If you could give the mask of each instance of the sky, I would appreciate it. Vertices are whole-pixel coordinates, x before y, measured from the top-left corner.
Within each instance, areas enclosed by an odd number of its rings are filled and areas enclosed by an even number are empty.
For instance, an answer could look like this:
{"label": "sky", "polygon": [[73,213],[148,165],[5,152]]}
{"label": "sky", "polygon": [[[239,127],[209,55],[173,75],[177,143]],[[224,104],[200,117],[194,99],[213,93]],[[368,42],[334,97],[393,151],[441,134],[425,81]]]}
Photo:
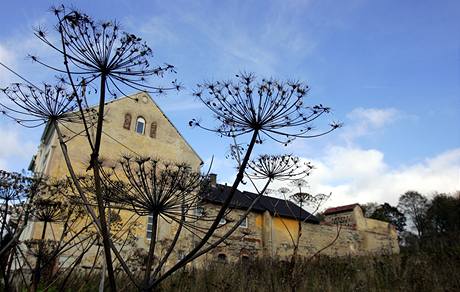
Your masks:
{"label": "sky", "polygon": [[[154,51],[154,64],[170,63],[177,67],[175,77],[186,87],[181,92],[153,98],[200,156],[208,164],[214,156],[213,170],[221,183],[231,183],[235,175],[234,162],[225,158],[231,141],[196,128],[188,128],[188,120],[201,117],[211,126],[216,125],[209,112],[192,95],[197,83],[231,79],[240,72],[253,72],[261,78],[272,77],[281,80],[293,79],[305,82],[311,88],[306,101],[310,104],[321,104],[333,107],[332,115],[318,122],[318,127],[333,121],[343,121],[344,127],[322,138],[295,141],[287,147],[269,142],[258,147],[255,153],[293,154],[313,163],[315,168],[308,180],[310,193],[332,193],[331,198],[324,206],[372,202],[396,204],[399,196],[410,189],[431,197],[436,192],[456,192],[460,187],[460,1],[367,1],[363,0],[335,1],[324,0],[236,1],[62,1],[66,5],[81,9],[95,19],[120,21],[124,30],[142,37]],[[35,82],[49,79],[50,72],[26,59],[27,54],[35,54],[53,60],[53,55],[33,35],[33,27],[44,26],[52,33],[55,19],[47,9],[62,2],[35,1],[5,1],[0,12],[0,60]],[[0,116],[0,168],[15,171],[26,169],[39,144],[42,128],[32,129],[24,128]],[[0,88],[18,80],[0,67]],[[284,186],[285,182],[275,182],[273,189]],[[156,85],[167,80],[155,80]]]}

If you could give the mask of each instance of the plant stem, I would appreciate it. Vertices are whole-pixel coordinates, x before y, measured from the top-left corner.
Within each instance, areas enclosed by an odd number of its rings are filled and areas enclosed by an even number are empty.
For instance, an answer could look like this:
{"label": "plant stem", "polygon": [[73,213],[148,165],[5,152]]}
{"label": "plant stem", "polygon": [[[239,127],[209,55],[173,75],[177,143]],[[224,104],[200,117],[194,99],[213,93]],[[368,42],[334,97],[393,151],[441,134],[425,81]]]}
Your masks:
{"label": "plant stem", "polygon": [[108,231],[103,198],[102,197],[102,190],[100,174],[99,155],[101,141],[103,121],[106,87],[106,75],[102,73],[101,77],[99,106],[97,127],[95,141],[94,149],[91,155],[91,160],[90,165],[93,169],[95,188],[95,192],[99,214],[99,218],[104,249],[107,271],[109,280],[110,290],[114,292],[116,291],[116,285],[110,246],[110,235]]}
{"label": "plant stem", "polygon": [[218,225],[220,220],[224,215],[227,209],[231,202],[239,184],[243,179],[245,170],[250,158],[253,149],[256,142],[259,131],[256,129],[253,133],[252,137],[243,160],[241,164],[237,175],[227,198],[223,203],[221,208],[214,221],[210,227],[208,231],[197,245],[192,249],[188,255],[187,255],[169,270],[160,277],[158,279],[154,279],[152,283],[151,282],[151,287],[155,287],[165,279],[179,269],[184,266],[193,259],[195,254],[204,246],[215,231]]}
{"label": "plant stem", "polygon": [[38,253],[35,266],[33,277],[32,285],[32,291],[37,291],[41,275],[41,270],[40,272],[41,266],[41,262],[43,246],[46,233],[47,225],[47,221],[44,221],[44,225],[42,231],[41,237],[39,243],[38,249]]}
{"label": "plant stem", "polygon": [[155,247],[157,239],[157,230],[158,218],[158,214],[153,214],[152,223],[152,228],[150,242],[149,246],[149,250],[144,278],[143,285],[143,291],[149,291],[151,290],[149,286],[150,275],[152,270],[152,267],[154,259]]}

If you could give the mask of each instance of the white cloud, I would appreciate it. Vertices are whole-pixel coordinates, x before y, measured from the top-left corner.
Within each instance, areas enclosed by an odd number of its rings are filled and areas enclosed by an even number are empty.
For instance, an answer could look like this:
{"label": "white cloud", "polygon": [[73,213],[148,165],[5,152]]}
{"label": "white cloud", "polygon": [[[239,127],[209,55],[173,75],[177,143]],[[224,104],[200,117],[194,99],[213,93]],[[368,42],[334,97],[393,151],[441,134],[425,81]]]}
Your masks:
{"label": "white cloud", "polygon": [[[324,156],[314,159],[302,158],[306,161],[311,161],[316,168],[307,179],[310,193],[333,193],[330,199],[322,208],[348,204],[374,202],[382,203],[387,202],[393,205],[397,204],[399,196],[409,190],[415,190],[429,197],[436,192],[452,193],[460,189],[460,148],[453,149],[411,165],[392,168],[385,162],[383,153],[375,149],[363,149],[351,147],[344,147],[334,146],[329,149]],[[271,185],[271,190],[286,186],[286,182],[276,182]],[[240,187],[244,189],[252,190],[250,185]]]}
{"label": "white cloud", "polygon": [[[180,18],[184,24],[192,29],[205,40],[211,43],[211,54],[216,54],[216,61],[223,72],[236,72],[240,70],[247,70],[257,72],[261,75],[270,75],[279,72],[280,67],[284,67],[289,58],[295,58],[297,62],[301,58],[315,50],[317,43],[310,29],[301,26],[301,21],[304,17],[300,10],[300,5],[298,1],[292,1],[288,3],[284,1],[282,5],[277,3],[268,3],[263,12],[255,19],[250,14],[254,12],[247,6],[228,4],[225,10],[217,11],[209,15],[208,10],[193,4],[187,12],[181,10]],[[171,38],[169,32],[161,31],[161,37]],[[307,1],[303,1],[303,9],[310,5]],[[259,21],[264,18],[270,19],[261,25]],[[243,69],[240,64],[244,64]]]}
{"label": "white cloud", "polygon": [[382,109],[370,108],[356,108],[347,115],[350,119],[355,120],[361,123],[368,123],[374,127],[381,127],[390,122],[394,120],[398,113],[397,109],[391,108]]}
{"label": "white cloud", "polygon": [[8,124],[0,124],[0,133],[2,141],[0,155],[0,168],[3,169],[14,170],[18,171],[18,168],[26,168],[28,163],[36,151],[37,147],[35,143],[20,136],[18,131],[23,131],[23,128],[16,126]]}
{"label": "white cloud", "polygon": [[[400,195],[409,190],[414,190],[428,196],[436,192],[452,193],[460,190],[460,148],[450,149],[436,155],[419,160],[412,164],[392,166],[386,162],[384,153],[379,149],[364,149],[354,139],[366,135],[371,135],[384,130],[385,126],[407,116],[392,108],[382,109],[371,109],[357,108],[348,114],[351,123],[343,137],[325,149],[319,156],[309,157],[303,153],[303,160],[312,162],[315,168],[308,180],[311,193],[333,193],[330,200],[324,207],[336,206],[345,204],[375,202],[381,203],[386,202],[396,205]],[[277,189],[287,184],[276,182],[270,188]],[[250,189],[248,185],[242,188]]]}
{"label": "white cloud", "polygon": [[[174,31],[173,27],[174,27],[173,23],[168,21],[165,17],[156,16],[151,18],[146,22],[141,25],[139,29],[140,32],[144,37],[147,36],[155,42],[150,45],[154,46],[157,43],[165,43],[163,42],[171,43],[175,43],[180,40]],[[132,18],[127,21],[134,26]]]}
{"label": "white cloud", "polygon": [[382,109],[374,108],[356,108],[350,112],[347,116],[348,120],[350,121],[343,130],[341,135],[348,144],[353,143],[356,138],[371,134],[378,130],[380,130],[385,126],[390,124],[401,118],[402,114],[397,110],[393,108],[386,108]]}
{"label": "white cloud", "polygon": [[327,154],[316,162],[317,170],[312,174],[310,183],[314,192],[333,192],[333,196],[328,205],[339,205],[357,202],[362,203],[375,201],[380,203],[387,202],[395,205],[400,195],[409,190],[415,190],[426,195],[430,195],[435,192],[445,192],[449,193],[460,190],[460,148],[453,149],[411,165],[392,168],[385,163],[383,152],[373,149],[368,150],[357,148],[333,147]]}
{"label": "white cloud", "polygon": [[[14,68],[16,65],[16,57],[15,53],[6,46],[0,43],[0,62],[1,62],[7,66]],[[2,66],[0,66],[0,88],[5,86],[5,84],[10,83],[11,77],[12,79],[12,74]]]}
{"label": "white cloud", "polygon": [[15,59],[14,53],[5,46],[1,44],[0,45],[0,60],[2,60],[4,62],[10,62]]}
{"label": "white cloud", "polygon": [[195,110],[202,109],[206,108],[204,104],[201,102],[199,102],[190,98],[184,98],[184,96],[168,96],[168,100],[156,100],[157,103],[161,104],[161,107],[166,113],[184,111],[190,111]]}

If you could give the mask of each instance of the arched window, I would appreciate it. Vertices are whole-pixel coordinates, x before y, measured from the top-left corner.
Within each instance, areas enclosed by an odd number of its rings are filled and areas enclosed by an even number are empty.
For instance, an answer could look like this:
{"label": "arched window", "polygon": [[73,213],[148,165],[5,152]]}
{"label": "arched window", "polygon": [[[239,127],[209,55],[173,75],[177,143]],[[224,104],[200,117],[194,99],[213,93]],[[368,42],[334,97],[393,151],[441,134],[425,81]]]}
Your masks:
{"label": "arched window", "polygon": [[143,135],[145,130],[145,125],[146,123],[144,118],[140,117],[138,117],[136,121],[136,126],[135,131],[138,133]]}
{"label": "arched window", "polygon": [[227,257],[226,254],[221,253],[219,254],[218,254],[217,258],[219,262],[221,262],[225,263],[227,261]]}
{"label": "arched window", "polygon": [[128,130],[130,129],[131,124],[131,120],[132,118],[130,114],[128,113],[126,114],[125,115],[125,120],[124,118],[123,128],[124,128]]}

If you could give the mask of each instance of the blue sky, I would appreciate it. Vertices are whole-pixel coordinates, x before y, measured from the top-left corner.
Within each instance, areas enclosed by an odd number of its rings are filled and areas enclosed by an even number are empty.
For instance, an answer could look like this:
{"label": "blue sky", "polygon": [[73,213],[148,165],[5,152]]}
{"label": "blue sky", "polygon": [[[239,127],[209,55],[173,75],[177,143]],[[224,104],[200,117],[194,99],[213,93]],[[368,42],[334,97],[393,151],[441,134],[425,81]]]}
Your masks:
{"label": "blue sky", "polygon": [[[287,147],[270,144],[260,147],[258,152],[293,153],[313,162],[317,168],[309,181],[313,192],[334,192],[329,205],[373,201],[395,203],[402,192],[413,189],[429,195],[435,191],[452,192],[460,188],[460,1],[289,1],[66,1],[65,5],[74,5],[97,19],[118,19],[125,30],[143,37],[154,50],[154,61],[174,64],[178,71],[177,78],[187,89],[154,99],[205,161],[215,154],[215,169],[221,182],[230,182],[233,174],[232,162],[224,158],[229,141],[197,129],[188,129],[189,118],[210,116],[207,112],[191,95],[196,84],[206,80],[228,79],[241,71],[251,71],[262,77],[290,78],[305,81],[311,88],[308,99],[310,103],[320,103],[333,107],[332,118],[323,121],[338,120],[346,123],[344,128],[323,138],[297,142]],[[46,78],[46,70],[24,59],[28,53],[48,56],[47,52],[33,36],[32,27],[43,23],[51,29],[54,19],[47,11],[50,6],[59,2],[35,1],[6,1],[0,12],[0,60],[36,81]],[[0,153],[0,168],[19,170],[26,167],[39,142],[40,130],[27,130],[1,117],[0,131],[5,143]],[[0,87],[16,79],[0,68]]]}

